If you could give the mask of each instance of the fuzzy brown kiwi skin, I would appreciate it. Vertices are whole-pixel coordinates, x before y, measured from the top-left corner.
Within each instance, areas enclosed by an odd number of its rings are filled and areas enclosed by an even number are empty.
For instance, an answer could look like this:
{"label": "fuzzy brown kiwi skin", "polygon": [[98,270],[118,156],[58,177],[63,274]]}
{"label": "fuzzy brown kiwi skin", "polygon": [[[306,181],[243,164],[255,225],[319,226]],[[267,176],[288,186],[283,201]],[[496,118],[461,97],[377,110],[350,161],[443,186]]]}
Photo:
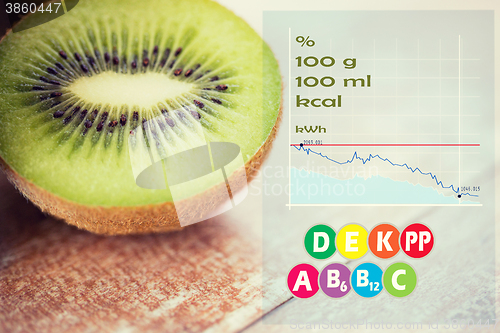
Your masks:
{"label": "fuzzy brown kiwi skin", "polygon": [[[30,200],[43,211],[64,220],[68,223],[97,234],[115,235],[151,233],[156,232],[167,232],[181,229],[174,204],[171,202],[133,207],[106,207],[82,205],[57,196],[35,185],[18,174],[0,157],[0,169],[5,172],[9,180],[24,196]],[[229,189],[224,182],[204,192],[186,200],[190,215],[197,215],[212,211],[226,200],[226,194]],[[246,172],[247,181],[251,181],[255,176],[268,155],[272,145],[282,118],[282,100],[276,122],[265,142],[251,159],[245,163],[245,169],[241,168],[229,178],[242,180],[241,173]],[[236,192],[246,184],[238,183],[229,190]]]}

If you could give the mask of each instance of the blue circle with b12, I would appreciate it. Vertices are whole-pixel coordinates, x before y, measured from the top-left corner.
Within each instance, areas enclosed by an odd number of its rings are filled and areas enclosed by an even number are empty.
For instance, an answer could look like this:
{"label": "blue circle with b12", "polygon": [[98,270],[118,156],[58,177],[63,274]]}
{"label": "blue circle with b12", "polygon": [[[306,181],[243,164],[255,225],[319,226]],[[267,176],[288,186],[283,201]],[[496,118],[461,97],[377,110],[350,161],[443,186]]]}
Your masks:
{"label": "blue circle with b12", "polygon": [[375,264],[371,263],[362,263],[354,269],[351,275],[351,287],[358,295],[362,297],[369,298],[377,296],[382,291],[383,287],[382,279],[383,273],[382,269]]}

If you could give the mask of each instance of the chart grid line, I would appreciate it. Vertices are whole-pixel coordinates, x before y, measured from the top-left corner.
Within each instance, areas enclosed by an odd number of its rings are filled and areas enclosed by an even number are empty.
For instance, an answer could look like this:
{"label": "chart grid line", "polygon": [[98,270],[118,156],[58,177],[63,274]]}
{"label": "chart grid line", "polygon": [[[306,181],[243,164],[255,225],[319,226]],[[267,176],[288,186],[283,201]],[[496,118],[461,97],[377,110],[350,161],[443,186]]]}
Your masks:
{"label": "chart grid line", "polygon": [[[288,78],[289,76],[288,88],[289,102],[288,100],[289,114],[289,144],[293,143],[291,138],[292,134],[291,128],[292,128],[291,120],[292,116],[291,111],[292,107],[291,96],[292,96],[291,91],[291,83],[292,79],[291,70],[291,27],[289,27],[289,69]],[[288,167],[289,173],[289,187],[291,187],[292,180],[291,179],[291,172],[290,172],[292,165],[292,159],[291,150],[289,150],[289,169]],[[291,204],[291,193],[289,193],[289,204]],[[291,210],[291,206],[289,206],[289,210]]]}
{"label": "chart grid line", "polygon": [[352,144],[343,144],[340,143],[336,144],[289,144],[294,147],[301,146],[324,146],[347,147],[465,147],[480,147],[480,144],[468,144],[462,143],[444,144],[438,143],[440,144],[398,144],[394,143],[386,144],[356,144],[358,143]]}

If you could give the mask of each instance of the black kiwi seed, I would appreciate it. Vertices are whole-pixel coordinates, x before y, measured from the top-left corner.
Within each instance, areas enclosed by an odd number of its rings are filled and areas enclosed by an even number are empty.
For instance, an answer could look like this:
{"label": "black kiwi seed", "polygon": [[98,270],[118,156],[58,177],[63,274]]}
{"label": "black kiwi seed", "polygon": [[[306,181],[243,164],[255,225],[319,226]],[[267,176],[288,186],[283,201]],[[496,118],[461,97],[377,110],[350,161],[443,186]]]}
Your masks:
{"label": "black kiwi seed", "polygon": [[63,124],[65,125],[71,121],[72,117],[71,115],[67,117],[63,120]]}
{"label": "black kiwi seed", "polygon": [[114,56],[113,59],[113,63],[114,65],[118,65],[119,63],[119,58],[116,56]]}
{"label": "black kiwi seed", "polygon": [[92,119],[95,119],[96,118],[98,114],[98,110],[96,109],[92,112],[91,116],[92,114]]}
{"label": "black kiwi seed", "polygon": [[123,113],[120,117],[120,124],[121,126],[125,126],[127,121],[127,116],[124,114]]}
{"label": "black kiwi seed", "polygon": [[202,75],[198,75],[195,80],[198,80],[202,78],[204,76]]}
{"label": "black kiwi seed", "polygon": [[62,49],[60,52],[59,50],[59,55],[64,59],[66,60],[67,59],[67,55]]}
{"label": "black kiwi seed", "polygon": [[148,67],[149,63],[149,57],[148,59],[147,57],[143,59],[143,67]]}
{"label": "black kiwi seed", "polygon": [[87,59],[89,63],[93,68],[95,64],[95,61],[93,57],[89,56],[87,56]]}
{"label": "black kiwi seed", "polygon": [[132,69],[136,69],[137,65],[137,63],[135,59],[131,64]]}
{"label": "black kiwi seed", "polygon": [[65,125],[69,123],[72,119],[72,117],[76,114],[77,114],[81,107],[79,106],[78,106],[74,108],[71,115],[70,115],[63,120],[63,124]]}
{"label": "black kiwi seed", "polygon": [[54,119],[55,118],[59,118],[63,116],[65,112],[61,110],[57,111],[53,114]]}
{"label": "black kiwi seed", "polygon": [[165,118],[165,119],[167,123],[170,127],[174,127],[175,125],[175,123],[173,119],[169,118]]}
{"label": "black kiwi seed", "polygon": [[52,93],[51,93],[50,97],[54,98],[62,96],[62,93],[60,92],[54,92]]}
{"label": "black kiwi seed", "polygon": [[195,100],[193,101],[195,105],[199,108],[203,108],[204,106],[205,105],[201,102],[197,100]]}
{"label": "black kiwi seed", "polygon": [[55,75],[59,74],[58,73],[54,68],[50,67],[48,69],[47,67],[47,72],[50,74]]}
{"label": "black kiwi seed", "polygon": [[87,114],[88,111],[87,110],[83,110],[80,115],[80,118],[83,120]]}
{"label": "black kiwi seed", "polygon": [[198,120],[201,119],[201,115],[196,111],[192,111],[191,109],[190,113],[191,111],[191,114],[194,118]]}
{"label": "black kiwi seed", "polygon": [[228,86],[227,88],[227,85],[223,84],[221,85],[217,85],[216,88],[217,90],[222,91],[227,90]]}
{"label": "black kiwi seed", "polygon": [[55,62],[56,68],[57,66],[60,70],[64,70],[65,69],[62,64],[61,65],[58,61],[56,64]]}
{"label": "black kiwi seed", "polygon": [[40,79],[43,83],[44,82],[49,83],[51,81],[43,76],[41,76]]}
{"label": "black kiwi seed", "polygon": [[163,68],[165,65],[167,60],[166,59],[162,59],[160,63],[160,67]]}
{"label": "black kiwi seed", "polygon": [[104,57],[106,63],[109,63],[110,59],[110,56],[108,52],[105,52]]}
{"label": "black kiwi seed", "polygon": [[176,57],[179,56],[182,51],[182,47],[180,47],[175,51],[175,55]]}
{"label": "black kiwi seed", "polygon": [[101,121],[97,126],[96,128],[97,132],[103,131],[102,130],[104,125],[104,121]]}
{"label": "black kiwi seed", "polygon": [[[166,129],[164,124],[161,122],[158,123],[158,126],[162,132],[163,131]],[[156,134],[158,133],[153,133]]]}
{"label": "black kiwi seed", "polygon": [[133,119],[134,121],[138,121],[139,117],[139,113],[136,111],[134,111],[133,114]]}
{"label": "black kiwi seed", "polygon": [[223,104],[222,103],[220,100],[213,98],[210,99],[215,103],[219,104]]}
{"label": "black kiwi seed", "polygon": [[88,68],[85,64],[81,64],[81,66],[80,66],[82,70],[84,73],[88,73],[89,69]]}
{"label": "black kiwi seed", "polygon": [[178,68],[180,69],[176,69],[174,72],[174,75],[177,76],[181,75],[183,70],[182,68]]}
{"label": "black kiwi seed", "polygon": [[44,89],[42,87],[38,86],[33,86],[32,89],[34,91],[43,91]]}
{"label": "black kiwi seed", "polygon": [[115,127],[118,123],[118,121],[114,120],[110,122],[109,121],[108,127],[112,127],[111,128]]}
{"label": "black kiwi seed", "polygon": [[79,62],[83,59],[82,58],[76,51],[74,54],[75,59]]}
{"label": "black kiwi seed", "polygon": [[190,69],[185,72],[185,77],[188,77],[192,75],[193,71],[194,70]]}
{"label": "black kiwi seed", "polygon": [[104,112],[102,115],[101,119],[104,120],[106,120],[108,116],[108,112]]}
{"label": "black kiwi seed", "polygon": [[87,129],[91,127],[93,123],[91,120],[87,119],[84,124],[84,125]]}
{"label": "black kiwi seed", "polygon": [[62,84],[58,81],[54,80],[50,80],[49,83],[53,85],[60,85]]}
{"label": "black kiwi seed", "polygon": [[170,69],[172,69],[176,61],[175,59],[173,60],[172,61],[169,66]]}
{"label": "black kiwi seed", "polygon": [[156,55],[157,55],[158,51],[158,49],[159,49],[157,45],[156,44],[153,50],[153,54]]}
{"label": "black kiwi seed", "polygon": [[211,82],[216,81],[220,80],[219,79],[219,77],[217,76],[215,76],[210,79]]}

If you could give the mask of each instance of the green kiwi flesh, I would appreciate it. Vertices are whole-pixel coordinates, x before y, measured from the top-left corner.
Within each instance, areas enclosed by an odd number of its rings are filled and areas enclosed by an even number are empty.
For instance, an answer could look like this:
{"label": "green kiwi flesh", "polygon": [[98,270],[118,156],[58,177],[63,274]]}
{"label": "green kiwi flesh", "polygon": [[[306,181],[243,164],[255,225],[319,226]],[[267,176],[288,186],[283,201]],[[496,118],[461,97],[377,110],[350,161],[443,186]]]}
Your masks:
{"label": "green kiwi flesh", "polygon": [[[281,79],[277,63],[270,49],[244,21],[222,6],[209,0],[152,0],[145,2],[126,0],[85,0],[78,3],[74,9],[57,19],[21,32],[7,34],[0,44],[0,156],[11,169],[25,180],[59,198],[85,206],[130,207],[167,203],[173,200],[169,189],[154,190],[138,187],[132,171],[129,143],[131,132],[152,119],[162,116],[168,126],[161,129],[167,138],[168,155],[174,154],[200,142],[232,142],[240,146],[244,162],[251,161],[271,134],[278,118],[281,99]],[[215,185],[210,181],[187,192],[186,199]],[[19,24],[27,24],[40,19],[41,12],[25,17]]]}

